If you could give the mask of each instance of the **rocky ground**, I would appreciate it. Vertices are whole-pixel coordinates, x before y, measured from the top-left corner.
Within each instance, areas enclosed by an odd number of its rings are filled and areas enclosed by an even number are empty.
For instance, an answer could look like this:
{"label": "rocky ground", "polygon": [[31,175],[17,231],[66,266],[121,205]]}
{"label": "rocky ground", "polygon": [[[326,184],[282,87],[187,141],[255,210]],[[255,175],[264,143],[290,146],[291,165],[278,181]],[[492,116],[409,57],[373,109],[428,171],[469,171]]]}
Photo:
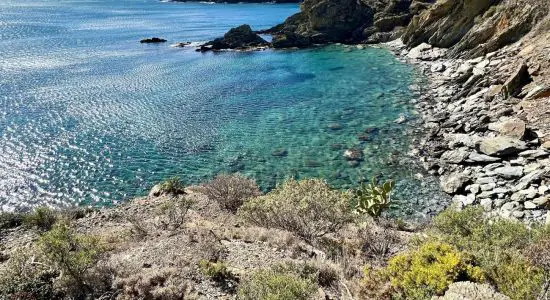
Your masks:
{"label": "rocky ground", "polygon": [[420,155],[425,167],[430,173],[441,175],[441,188],[453,197],[453,202],[459,206],[480,205],[492,214],[520,219],[529,222],[545,221],[548,215],[547,207],[550,197],[550,116],[548,109],[550,102],[549,76],[545,72],[550,64],[550,46],[547,42],[550,35],[540,27],[536,31],[517,42],[481,56],[469,59],[449,58],[449,49],[439,48],[423,43],[409,50],[399,40],[388,44],[404,60],[417,64],[429,78],[427,87],[423,87],[424,93],[415,106],[421,113],[424,124],[417,132],[423,137],[414,153]]}

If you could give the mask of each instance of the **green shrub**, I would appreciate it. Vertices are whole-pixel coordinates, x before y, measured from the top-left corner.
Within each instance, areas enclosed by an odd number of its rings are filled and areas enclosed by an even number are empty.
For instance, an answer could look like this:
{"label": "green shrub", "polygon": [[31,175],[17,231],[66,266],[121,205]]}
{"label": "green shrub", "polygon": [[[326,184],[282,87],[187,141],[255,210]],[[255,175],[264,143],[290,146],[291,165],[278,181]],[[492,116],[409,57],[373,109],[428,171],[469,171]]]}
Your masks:
{"label": "green shrub", "polygon": [[4,229],[8,229],[17,227],[23,224],[24,215],[20,213],[10,212],[1,212],[0,215],[0,230]]}
{"label": "green shrub", "polygon": [[238,299],[245,300],[303,300],[312,299],[318,288],[311,278],[303,278],[291,273],[286,273],[269,269],[255,271],[240,287],[238,294]]}
{"label": "green shrub", "polygon": [[544,271],[530,264],[525,258],[514,253],[506,257],[505,253],[500,253],[500,257],[494,267],[488,270],[488,275],[499,291],[514,300],[532,299],[536,299],[544,284]]}
{"label": "green shrub", "polygon": [[10,257],[4,268],[0,270],[0,299],[28,299],[39,300],[62,299],[63,294],[58,291],[54,288],[54,279],[59,276],[59,273],[45,265],[37,261],[38,253],[31,249],[19,249],[18,253]]}
{"label": "green shrub", "polygon": [[175,195],[180,195],[185,194],[185,186],[181,179],[178,177],[172,177],[160,184],[159,192],[160,194]]}
{"label": "green shrub", "polygon": [[223,282],[234,277],[228,269],[226,264],[222,262],[214,262],[206,260],[202,260],[198,263],[202,273],[206,276],[217,282]]}
{"label": "green shrub", "polygon": [[269,228],[277,228],[293,232],[310,242],[327,234],[336,232],[352,219],[349,208],[350,200],[350,194],[331,189],[325,181],[314,179],[308,179],[299,181],[293,180],[287,181],[266,195],[250,199],[244,203],[240,210],[241,215],[246,219],[256,225]]}
{"label": "green shrub", "polygon": [[57,220],[58,219],[55,211],[49,208],[45,207],[40,207],[35,210],[24,217],[23,223],[26,227],[31,228],[37,229],[42,231],[46,231],[50,230]]}
{"label": "green shrub", "polygon": [[247,178],[240,174],[234,174],[230,175],[218,175],[211,181],[203,185],[201,191],[211,199],[219,203],[222,207],[235,213],[244,202],[246,200],[255,197],[260,196],[261,194],[259,187],[254,180]]}
{"label": "green shrub", "polygon": [[272,269],[277,273],[289,274],[293,274],[301,278],[310,279],[312,280],[322,287],[329,287],[335,285],[338,281],[340,277],[338,269],[335,266],[328,262],[322,261],[307,261],[302,263],[288,262],[275,265]]}
{"label": "green shrub", "polygon": [[470,257],[448,244],[437,242],[428,242],[418,249],[398,255],[390,259],[388,266],[382,272],[390,281],[392,286],[398,294],[402,295],[405,299],[427,299],[434,295],[442,295],[452,282],[462,281],[483,282],[485,279],[482,269],[475,265]]}
{"label": "green shrub", "polygon": [[79,234],[65,222],[59,222],[49,231],[40,237],[38,244],[48,263],[60,271],[64,278],[61,278],[65,283],[68,288],[79,294],[94,293],[94,288],[90,282],[91,269],[96,266],[97,263],[107,249],[102,244],[99,238],[89,235]]}
{"label": "green shrub", "polygon": [[363,214],[367,214],[373,217],[379,217],[385,209],[389,208],[391,201],[391,196],[395,185],[394,181],[390,180],[382,184],[378,184],[375,178],[373,178],[371,183],[367,184],[362,183],[360,187],[355,190],[355,196],[357,203],[355,208],[356,212]]}

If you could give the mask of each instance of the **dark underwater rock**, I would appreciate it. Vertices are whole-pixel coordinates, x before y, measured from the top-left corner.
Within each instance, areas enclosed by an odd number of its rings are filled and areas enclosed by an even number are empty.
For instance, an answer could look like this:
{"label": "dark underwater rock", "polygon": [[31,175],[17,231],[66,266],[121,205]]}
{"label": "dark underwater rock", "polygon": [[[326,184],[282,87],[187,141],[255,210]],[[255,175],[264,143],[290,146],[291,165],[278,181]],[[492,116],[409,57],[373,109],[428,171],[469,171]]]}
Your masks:
{"label": "dark underwater rock", "polygon": [[151,37],[153,38],[148,38],[140,40],[140,43],[163,43],[167,41],[166,39],[155,37]]}

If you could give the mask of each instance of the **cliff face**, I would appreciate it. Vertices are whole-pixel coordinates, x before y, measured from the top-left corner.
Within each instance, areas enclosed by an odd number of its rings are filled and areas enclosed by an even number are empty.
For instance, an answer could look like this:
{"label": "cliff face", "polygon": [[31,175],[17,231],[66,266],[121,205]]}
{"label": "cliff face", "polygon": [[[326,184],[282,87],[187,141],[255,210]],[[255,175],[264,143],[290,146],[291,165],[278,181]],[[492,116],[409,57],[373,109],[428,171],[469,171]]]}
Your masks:
{"label": "cliff face", "polygon": [[435,47],[450,48],[449,57],[476,57],[496,50],[506,45],[517,41],[530,32],[549,13],[550,5],[547,0],[441,0],[437,1],[419,0],[305,0],[301,7],[301,12],[289,18],[282,24],[270,30],[274,35],[274,47],[304,46],[314,43],[343,42],[356,43],[360,42],[373,43],[385,42],[401,37],[407,46],[414,47],[422,43],[427,43]]}
{"label": "cliff face", "polygon": [[288,18],[284,23],[270,30],[274,35],[274,47],[302,46],[314,43],[343,42],[384,42],[399,37],[413,16],[429,6],[430,1],[392,0],[305,0],[301,6],[301,12]]}
{"label": "cliff face", "polygon": [[545,17],[548,13],[550,5],[546,0],[443,0],[438,2],[429,9],[414,17],[403,36],[403,41],[412,48],[424,42],[437,47],[451,48],[450,56],[455,57],[459,56],[476,57],[496,50],[506,45],[517,41],[533,29],[535,25]]}

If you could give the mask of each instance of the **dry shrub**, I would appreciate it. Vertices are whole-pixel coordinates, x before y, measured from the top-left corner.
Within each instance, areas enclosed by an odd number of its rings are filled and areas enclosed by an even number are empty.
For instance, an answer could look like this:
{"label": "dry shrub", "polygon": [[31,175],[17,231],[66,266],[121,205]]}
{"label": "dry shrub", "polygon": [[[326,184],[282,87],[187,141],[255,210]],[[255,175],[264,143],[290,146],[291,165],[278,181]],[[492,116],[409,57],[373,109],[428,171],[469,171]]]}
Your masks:
{"label": "dry shrub", "polygon": [[198,229],[195,231],[190,231],[189,234],[190,242],[199,244],[195,248],[199,250],[200,252],[198,256],[199,261],[201,259],[214,262],[218,261],[222,261],[227,255],[227,249],[221,242],[221,240],[216,233],[211,230]]}
{"label": "dry shrub", "polygon": [[34,299],[38,300],[61,299],[64,294],[54,288],[54,280],[59,276],[59,272],[49,266],[42,263],[40,253],[33,249],[26,248],[24,249],[18,249],[17,253],[12,255],[0,271],[0,299]]}
{"label": "dry shrub", "polygon": [[260,189],[254,180],[247,178],[240,174],[235,174],[227,175],[223,174],[217,176],[211,181],[203,185],[200,190],[203,193],[209,198],[219,203],[221,207],[235,213],[240,206],[241,207],[245,200],[261,195]]}
{"label": "dry shrub", "polygon": [[184,224],[187,213],[194,203],[190,198],[184,196],[182,197],[175,197],[168,200],[160,205],[158,209],[159,218],[155,225],[159,228],[163,230],[176,230],[180,228]]}
{"label": "dry shrub", "polygon": [[362,251],[367,258],[374,259],[377,261],[382,262],[404,248],[403,242],[397,232],[387,227],[373,225],[375,226],[369,226],[364,230],[359,233],[359,239],[362,243]]}
{"label": "dry shrub", "polygon": [[120,277],[115,280],[114,286],[119,292],[117,299],[123,300],[138,299],[165,300],[173,300],[194,299],[198,298],[190,282],[186,277],[184,273],[175,268],[165,268],[161,269],[144,269],[136,270],[130,275],[126,277]]}
{"label": "dry shrub", "polygon": [[255,225],[270,228],[278,228],[292,232],[310,242],[316,239],[337,231],[352,219],[349,206],[351,196],[347,193],[331,189],[325,181],[317,179],[297,180],[289,180],[266,195],[250,199],[241,207],[240,212],[243,217]]}

